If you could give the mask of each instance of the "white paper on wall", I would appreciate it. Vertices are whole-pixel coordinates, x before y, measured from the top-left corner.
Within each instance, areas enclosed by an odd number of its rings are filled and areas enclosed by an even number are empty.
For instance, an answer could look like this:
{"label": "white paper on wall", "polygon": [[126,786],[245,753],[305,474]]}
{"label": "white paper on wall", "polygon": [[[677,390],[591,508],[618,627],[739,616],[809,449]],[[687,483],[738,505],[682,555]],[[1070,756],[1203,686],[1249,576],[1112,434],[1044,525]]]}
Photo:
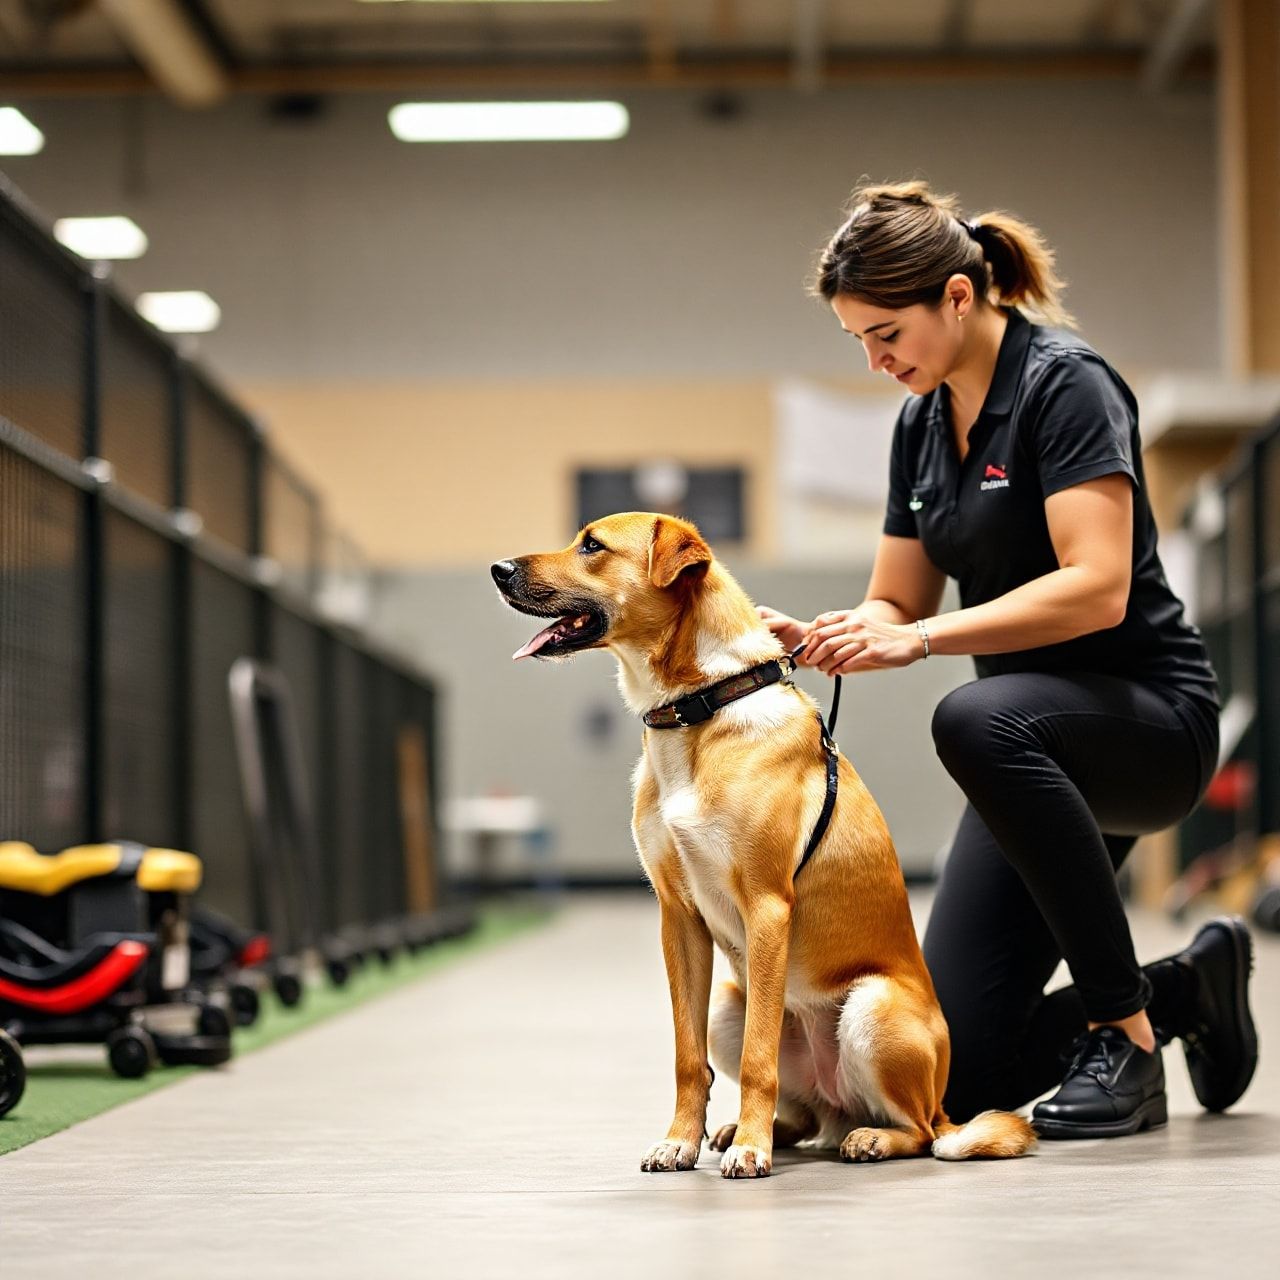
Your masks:
{"label": "white paper on wall", "polygon": [[888,397],[852,395],[793,378],[775,384],[774,395],[776,433],[782,492],[792,496],[809,496],[833,499],[858,506],[883,508],[887,496],[890,447],[898,405]]}

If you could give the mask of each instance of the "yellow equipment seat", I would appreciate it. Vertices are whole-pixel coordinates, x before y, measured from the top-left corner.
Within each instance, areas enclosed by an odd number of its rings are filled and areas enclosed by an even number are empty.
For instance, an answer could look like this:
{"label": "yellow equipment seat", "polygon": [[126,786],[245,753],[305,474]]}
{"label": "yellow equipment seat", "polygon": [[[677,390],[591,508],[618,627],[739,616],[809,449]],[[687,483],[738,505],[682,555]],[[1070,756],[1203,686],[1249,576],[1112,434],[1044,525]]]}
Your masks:
{"label": "yellow equipment seat", "polygon": [[160,892],[193,893],[199,888],[202,878],[202,862],[196,855],[183,851],[157,848],[149,848],[145,854],[137,876],[139,886],[146,892]]}
{"label": "yellow equipment seat", "polygon": [[[41,854],[26,842],[0,842],[0,888],[51,897],[82,881],[113,874],[121,867],[122,846],[117,844],[76,846],[51,855]],[[202,864],[195,855],[177,850],[147,849],[137,870],[136,879],[139,887],[148,892],[195,892],[202,880]]]}

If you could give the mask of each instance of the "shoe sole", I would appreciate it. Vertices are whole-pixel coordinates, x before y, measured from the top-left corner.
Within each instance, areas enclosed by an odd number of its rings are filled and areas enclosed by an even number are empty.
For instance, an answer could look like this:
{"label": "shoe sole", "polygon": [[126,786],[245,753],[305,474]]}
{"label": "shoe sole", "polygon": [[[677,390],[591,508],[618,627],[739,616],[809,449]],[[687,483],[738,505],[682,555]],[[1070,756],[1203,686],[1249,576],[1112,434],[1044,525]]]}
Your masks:
{"label": "shoe sole", "polygon": [[1059,1120],[1032,1118],[1032,1127],[1040,1137],[1052,1139],[1082,1139],[1127,1136],[1146,1130],[1162,1127],[1167,1124],[1167,1095],[1161,1094],[1140,1105],[1131,1116],[1120,1120],[1101,1122],[1074,1122]]}
{"label": "shoe sole", "polygon": [[1256,1029],[1248,1003],[1247,993],[1248,981],[1254,967],[1252,938],[1242,918],[1233,916],[1217,918],[1208,922],[1197,931],[1197,938],[1210,929],[1223,929],[1231,941],[1236,962],[1234,968],[1234,995],[1235,1030],[1245,1047],[1244,1060],[1246,1064],[1241,1076],[1234,1083],[1228,1100],[1221,1103],[1200,1102],[1210,1112],[1222,1112],[1239,1100],[1250,1082],[1256,1068],[1258,1045]]}

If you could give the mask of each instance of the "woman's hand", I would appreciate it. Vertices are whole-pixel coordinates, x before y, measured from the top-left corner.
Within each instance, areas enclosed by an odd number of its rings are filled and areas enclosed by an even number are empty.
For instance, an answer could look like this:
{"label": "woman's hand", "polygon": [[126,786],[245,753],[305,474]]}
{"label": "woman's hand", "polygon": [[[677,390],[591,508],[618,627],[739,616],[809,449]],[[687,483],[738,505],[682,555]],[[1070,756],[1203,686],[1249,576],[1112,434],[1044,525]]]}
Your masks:
{"label": "woman's hand", "polygon": [[914,623],[896,624],[863,615],[858,609],[821,613],[811,625],[805,650],[797,656],[797,665],[815,667],[832,676],[906,666],[924,657],[923,642]]}
{"label": "woman's hand", "polygon": [[794,618],[776,611],[766,606],[757,606],[757,614],[765,623],[771,632],[776,635],[789,652],[805,641],[813,624],[804,623]]}

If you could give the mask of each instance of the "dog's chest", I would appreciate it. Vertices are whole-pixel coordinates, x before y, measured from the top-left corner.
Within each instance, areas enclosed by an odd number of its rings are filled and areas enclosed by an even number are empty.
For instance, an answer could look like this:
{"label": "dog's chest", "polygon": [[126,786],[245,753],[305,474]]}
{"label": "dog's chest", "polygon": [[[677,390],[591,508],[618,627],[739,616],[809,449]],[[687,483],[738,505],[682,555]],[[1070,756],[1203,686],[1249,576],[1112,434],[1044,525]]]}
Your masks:
{"label": "dog's chest", "polygon": [[694,902],[718,943],[745,949],[745,928],[730,891],[735,850],[731,823],[708,808],[683,761],[683,744],[661,745],[650,758],[659,793],[658,816],[672,837]]}

